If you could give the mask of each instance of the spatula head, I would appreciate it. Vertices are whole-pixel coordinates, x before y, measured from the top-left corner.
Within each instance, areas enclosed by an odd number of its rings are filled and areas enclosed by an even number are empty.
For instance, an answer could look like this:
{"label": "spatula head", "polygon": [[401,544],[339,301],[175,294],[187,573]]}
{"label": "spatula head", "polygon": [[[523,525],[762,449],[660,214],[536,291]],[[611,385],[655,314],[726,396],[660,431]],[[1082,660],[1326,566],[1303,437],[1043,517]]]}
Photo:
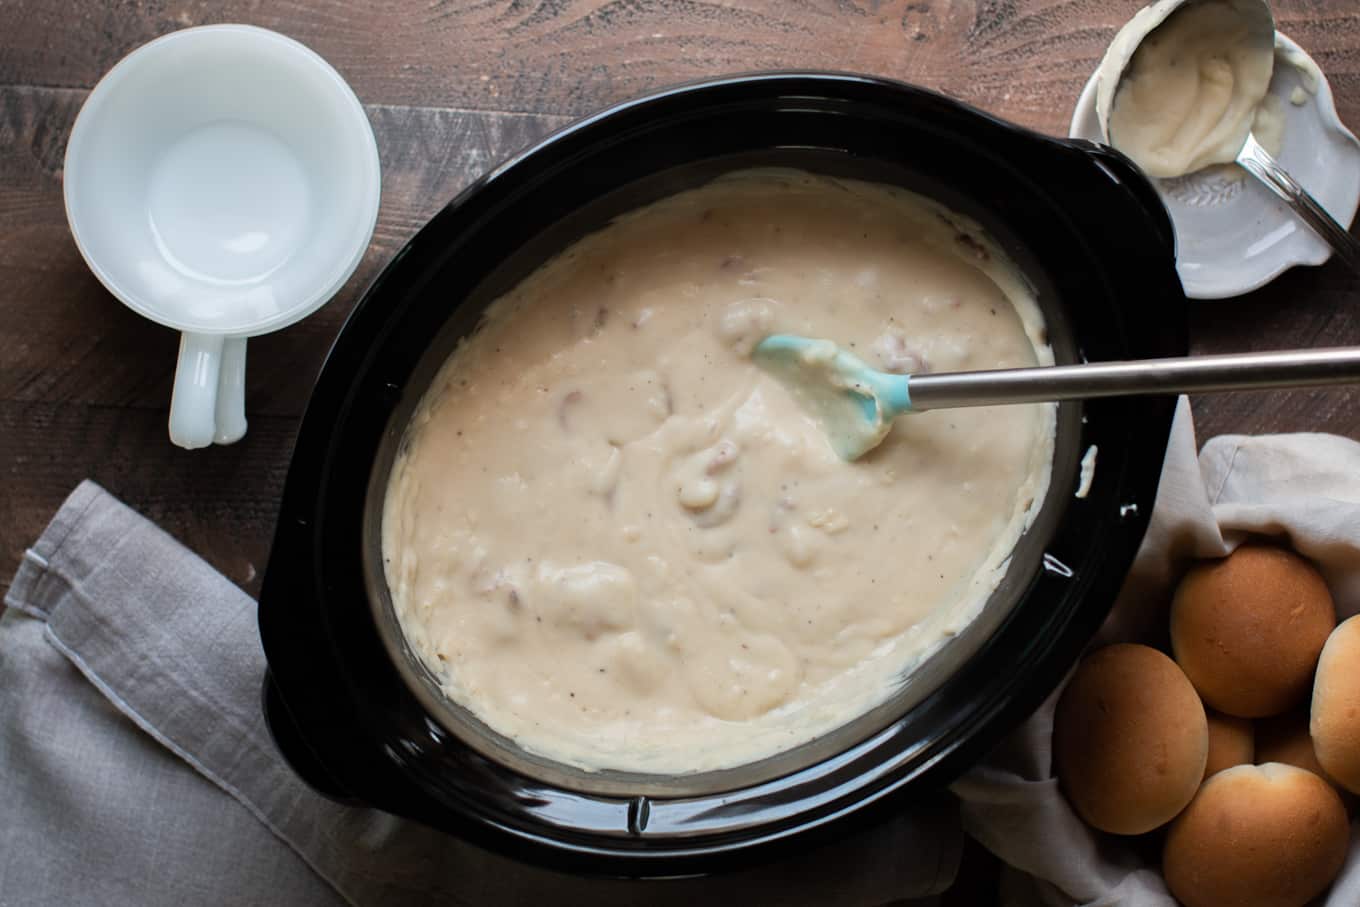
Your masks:
{"label": "spatula head", "polygon": [[855,355],[843,350],[833,341],[778,334],[764,338],[752,351],[753,362],[782,383],[806,411],[816,419],[834,451],[848,462],[858,459],[879,445],[886,436],[895,417],[910,408],[905,376],[888,375],[874,370]]}

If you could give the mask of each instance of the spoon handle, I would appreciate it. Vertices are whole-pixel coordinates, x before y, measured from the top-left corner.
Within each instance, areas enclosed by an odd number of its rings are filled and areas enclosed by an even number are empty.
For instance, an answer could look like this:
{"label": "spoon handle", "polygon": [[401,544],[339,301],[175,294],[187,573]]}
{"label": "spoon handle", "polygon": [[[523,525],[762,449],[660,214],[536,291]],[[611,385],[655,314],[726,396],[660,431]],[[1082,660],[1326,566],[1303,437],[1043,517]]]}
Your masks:
{"label": "spoon handle", "polygon": [[1354,271],[1360,272],[1360,242],[1330,215],[1259,143],[1254,136],[1249,135],[1237,158],[1237,163],[1267,186],[1273,193],[1286,202],[1305,223],[1332,248],[1343,261]]}
{"label": "spoon handle", "polygon": [[999,370],[911,375],[908,380],[911,410],[980,406],[1146,394],[1203,393],[1238,390],[1360,383],[1360,346],[1329,349],[1218,355]]}

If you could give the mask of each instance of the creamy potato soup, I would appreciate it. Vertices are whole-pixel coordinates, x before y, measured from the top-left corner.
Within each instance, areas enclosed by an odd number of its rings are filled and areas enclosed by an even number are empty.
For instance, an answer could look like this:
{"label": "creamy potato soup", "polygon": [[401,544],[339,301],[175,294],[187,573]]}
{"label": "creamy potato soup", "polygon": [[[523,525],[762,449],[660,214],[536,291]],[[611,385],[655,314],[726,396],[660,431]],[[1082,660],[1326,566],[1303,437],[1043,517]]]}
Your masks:
{"label": "creamy potato soup", "polygon": [[445,363],[411,420],[390,476],[383,518],[383,554],[392,600],[406,639],[452,700],[528,751],[588,769],[684,773],[731,767],[777,753],[837,728],[887,698],[912,668],[973,619],[999,581],[1016,541],[1036,512],[1048,486],[1056,418],[1052,404],[934,412],[901,417],[884,444],[857,462],[842,461],[786,388],[751,363],[752,345],[774,331],[829,338],[883,369],[916,373],[1051,364],[1052,356],[1032,292],[1013,264],[971,222],[901,189],[787,171],[746,171],[636,210],[572,245],[492,305],[482,325]]}
{"label": "creamy potato soup", "polygon": [[[1283,110],[1275,98],[1267,94],[1273,71],[1274,53],[1272,36],[1253,34],[1232,2],[1199,2],[1180,8],[1144,38],[1136,16],[1115,41],[1141,40],[1115,96],[1109,120],[1109,140],[1151,176],[1165,178],[1181,176],[1211,165],[1233,162],[1252,130],[1269,152],[1277,154],[1283,138]],[[1102,78],[1118,78],[1119,74],[1102,69]],[[1106,60],[1121,59],[1115,53]]]}

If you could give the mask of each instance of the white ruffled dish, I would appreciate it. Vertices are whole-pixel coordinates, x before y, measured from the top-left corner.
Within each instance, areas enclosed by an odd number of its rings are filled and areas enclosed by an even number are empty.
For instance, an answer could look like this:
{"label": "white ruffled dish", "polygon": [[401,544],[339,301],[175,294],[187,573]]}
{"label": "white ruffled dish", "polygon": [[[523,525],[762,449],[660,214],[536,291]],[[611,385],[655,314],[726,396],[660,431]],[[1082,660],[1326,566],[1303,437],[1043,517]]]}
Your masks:
{"label": "white ruffled dish", "polygon": [[[1320,265],[1331,256],[1331,249],[1260,182],[1244,173],[1238,179],[1208,170],[1171,180],[1152,180],[1171,216],[1177,236],[1177,268],[1187,296],[1200,299],[1221,299],[1240,295],[1261,287],[1294,265]],[[1339,223],[1350,225],[1360,204],[1360,142],[1339,120],[1329,84],[1324,75],[1302,105],[1291,104],[1291,97],[1304,83],[1303,73],[1285,58],[1295,53],[1311,61],[1305,52],[1284,34],[1277,34],[1276,65],[1269,91],[1282,103],[1286,126],[1278,161]],[[1095,106],[1098,72],[1089,79],[1076,104],[1069,131],[1070,137],[1102,141]]]}

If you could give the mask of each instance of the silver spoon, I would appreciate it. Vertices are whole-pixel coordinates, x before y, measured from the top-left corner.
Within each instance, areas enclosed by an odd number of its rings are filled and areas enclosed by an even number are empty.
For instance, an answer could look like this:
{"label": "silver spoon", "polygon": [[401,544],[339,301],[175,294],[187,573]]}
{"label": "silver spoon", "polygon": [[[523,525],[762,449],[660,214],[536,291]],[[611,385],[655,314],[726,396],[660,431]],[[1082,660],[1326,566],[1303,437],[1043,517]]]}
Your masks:
{"label": "silver spoon", "polygon": [[[1262,65],[1273,66],[1275,26],[1272,10],[1266,0],[1158,0],[1135,15],[1120,31],[1112,43],[1100,67],[1101,79],[1097,94],[1096,111],[1104,139],[1118,148],[1120,143],[1110,132],[1111,115],[1121,87],[1142,42],[1160,28],[1178,11],[1198,2],[1215,2],[1227,5],[1241,21],[1251,39],[1254,52],[1262,55]],[[1360,242],[1330,215],[1260,144],[1255,135],[1248,131],[1233,161],[1261,182],[1290,207],[1300,219],[1328,244],[1349,267],[1360,272]],[[1252,106],[1259,106],[1264,94]]]}
{"label": "silver spoon", "polygon": [[877,371],[833,342],[790,335],[770,335],[754,347],[753,361],[780,380],[818,420],[837,454],[847,460],[856,460],[883,442],[897,415],[928,410],[1133,395],[1199,393],[1338,384],[1360,382],[1360,347],[1204,356],[966,372],[902,375]]}
{"label": "silver spoon", "polygon": [[1360,272],[1360,242],[1329,214],[1313,196],[1308,193],[1250,134],[1236,158],[1236,163],[1255,177],[1280,198],[1320,237],[1325,241],[1352,270]]}

